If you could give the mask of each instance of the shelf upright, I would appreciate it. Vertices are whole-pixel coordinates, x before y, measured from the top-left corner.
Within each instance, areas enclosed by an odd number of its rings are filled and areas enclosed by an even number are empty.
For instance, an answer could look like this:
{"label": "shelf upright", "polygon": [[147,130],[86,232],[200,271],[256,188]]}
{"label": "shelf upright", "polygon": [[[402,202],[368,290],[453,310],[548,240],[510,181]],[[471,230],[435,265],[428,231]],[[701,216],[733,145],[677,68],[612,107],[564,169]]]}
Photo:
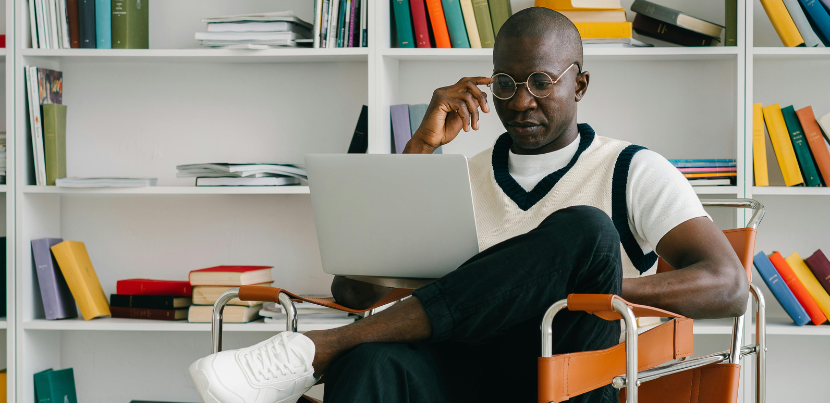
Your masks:
{"label": "shelf upright", "polygon": [[16,209],[15,178],[15,120],[15,58],[16,54],[15,39],[15,0],[5,0],[5,22],[6,46],[4,50],[5,86],[6,170],[6,183],[3,187],[2,195],[5,200],[5,210],[6,260],[5,264],[6,274],[6,313],[4,334],[6,342],[6,349],[4,354],[6,369],[6,400],[10,402],[16,401],[16,370],[17,366],[16,341],[16,319],[15,252],[15,213]]}

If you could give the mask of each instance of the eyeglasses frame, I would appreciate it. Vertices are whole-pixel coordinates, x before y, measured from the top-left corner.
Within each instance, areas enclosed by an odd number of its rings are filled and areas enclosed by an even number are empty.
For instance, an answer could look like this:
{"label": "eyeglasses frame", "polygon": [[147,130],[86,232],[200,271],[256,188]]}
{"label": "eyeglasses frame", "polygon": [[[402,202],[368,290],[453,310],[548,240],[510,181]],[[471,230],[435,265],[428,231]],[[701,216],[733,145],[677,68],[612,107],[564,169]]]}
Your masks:
{"label": "eyeglasses frame", "polygon": [[[578,66],[578,74],[582,73],[581,72],[581,68],[575,61],[567,68],[554,80],[552,79],[550,75],[545,72],[534,72],[530,74],[525,82],[516,82],[513,77],[506,73],[497,73],[492,75],[491,79],[497,75],[504,75],[511,78],[514,83],[514,92],[508,97],[504,98],[497,96],[491,87],[492,83],[487,85],[494,97],[501,100],[508,100],[512,98],[518,91],[519,85],[524,84],[527,88],[529,93],[536,98],[544,99],[551,95],[550,93],[544,96],[539,96],[533,93],[533,92],[527,84],[530,80],[533,75],[538,73],[543,74],[553,81],[552,85],[554,85],[574,66]],[[553,91],[551,89],[551,94]]]}

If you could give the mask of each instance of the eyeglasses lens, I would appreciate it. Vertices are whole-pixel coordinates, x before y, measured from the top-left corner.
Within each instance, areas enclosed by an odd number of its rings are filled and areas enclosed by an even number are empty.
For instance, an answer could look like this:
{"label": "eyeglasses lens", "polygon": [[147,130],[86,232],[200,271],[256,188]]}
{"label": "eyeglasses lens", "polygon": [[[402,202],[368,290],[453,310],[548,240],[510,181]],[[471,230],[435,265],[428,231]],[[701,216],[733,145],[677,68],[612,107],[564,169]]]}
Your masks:
{"label": "eyeglasses lens", "polygon": [[534,96],[542,98],[546,97],[550,95],[554,88],[554,82],[548,75],[538,72],[531,75],[528,80],[528,88]]}
{"label": "eyeglasses lens", "polygon": [[493,92],[494,96],[500,99],[507,99],[513,96],[516,91],[516,84],[512,77],[505,74],[497,74],[493,76],[493,82],[491,87]]}

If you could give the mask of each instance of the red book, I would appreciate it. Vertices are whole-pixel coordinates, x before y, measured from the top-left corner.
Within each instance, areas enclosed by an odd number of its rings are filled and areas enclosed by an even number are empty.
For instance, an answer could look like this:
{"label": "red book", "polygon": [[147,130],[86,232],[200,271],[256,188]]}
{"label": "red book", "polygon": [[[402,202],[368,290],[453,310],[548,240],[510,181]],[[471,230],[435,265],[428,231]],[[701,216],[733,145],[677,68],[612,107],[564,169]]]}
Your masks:
{"label": "red book", "polygon": [[830,262],[822,251],[819,249],[811,256],[805,259],[804,260],[807,265],[824,288],[826,290],[830,293]]}
{"label": "red book", "polygon": [[188,309],[158,309],[140,308],[124,307],[110,306],[111,316],[114,318],[149,319],[160,320],[182,320],[187,319]]}
{"label": "red book", "polygon": [[426,4],[428,10],[434,38],[435,38],[435,43],[437,48],[451,48],[451,43],[441,1],[442,0],[426,0]]}
{"label": "red book", "polygon": [[789,265],[779,252],[775,252],[768,256],[781,277],[793,293],[796,298],[806,311],[815,325],[819,325],[827,321],[827,319],[802,283],[798,279]]}
{"label": "red book", "polygon": [[188,281],[152,280],[154,279],[127,279],[117,281],[117,286],[116,293],[123,295],[152,295],[171,296],[192,297],[192,287]]}
{"label": "red book", "polygon": [[411,8],[413,25],[415,36],[416,47],[421,48],[429,48],[431,47],[424,0],[410,0],[410,6]]}
{"label": "red book", "polygon": [[804,136],[807,140],[808,144],[825,185],[830,187],[830,153],[824,141],[820,127],[819,127],[811,106],[808,106],[797,111],[796,112],[798,119],[801,124]]}
{"label": "red book", "polygon": [[271,272],[272,266],[217,266],[214,267],[191,271],[189,275],[190,284],[194,286],[208,285],[219,286],[237,286],[257,284],[273,281],[271,277]]}
{"label": "red book", "polygon": [[80,38],[79,15],[79,9],[78,0],[67,0],[66,5],[66,9],[70,40],[70,48],[80,48]]}

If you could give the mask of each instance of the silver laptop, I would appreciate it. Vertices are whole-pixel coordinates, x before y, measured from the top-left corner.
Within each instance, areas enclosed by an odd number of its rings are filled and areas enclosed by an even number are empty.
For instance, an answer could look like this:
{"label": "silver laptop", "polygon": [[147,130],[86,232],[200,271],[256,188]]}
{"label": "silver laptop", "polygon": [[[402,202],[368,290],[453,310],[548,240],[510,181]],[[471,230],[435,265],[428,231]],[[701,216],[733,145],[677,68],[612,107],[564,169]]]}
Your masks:
{"label": "silver laptop", "polygon": [[311,198],[323,268],[326,273],[349,276],[372,276],[398,278],[440,278],[455,269],[478,252],[478,246],[470,181],[466,158],[462,155],[383,155],[361,154],[309,154],[306,159]]}

